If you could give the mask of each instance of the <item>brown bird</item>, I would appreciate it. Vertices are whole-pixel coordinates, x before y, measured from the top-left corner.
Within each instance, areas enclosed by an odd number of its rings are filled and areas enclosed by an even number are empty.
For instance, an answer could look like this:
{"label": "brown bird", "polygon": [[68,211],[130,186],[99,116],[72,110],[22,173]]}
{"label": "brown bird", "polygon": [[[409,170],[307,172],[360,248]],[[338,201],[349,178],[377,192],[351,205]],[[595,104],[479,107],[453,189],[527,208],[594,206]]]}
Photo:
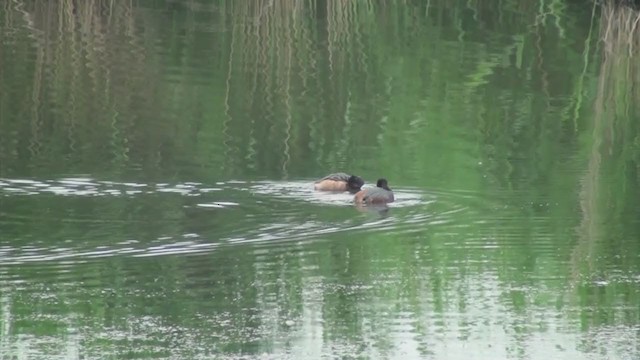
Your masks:
{"label": "brown bird", "polygon": [[323,178],[315,182],[314,187],[315,190],[324,191],[349,191],[354,193],[359,191],[364,184],[364,180],[357,176],[344,173],[335,173],[326,176]]}

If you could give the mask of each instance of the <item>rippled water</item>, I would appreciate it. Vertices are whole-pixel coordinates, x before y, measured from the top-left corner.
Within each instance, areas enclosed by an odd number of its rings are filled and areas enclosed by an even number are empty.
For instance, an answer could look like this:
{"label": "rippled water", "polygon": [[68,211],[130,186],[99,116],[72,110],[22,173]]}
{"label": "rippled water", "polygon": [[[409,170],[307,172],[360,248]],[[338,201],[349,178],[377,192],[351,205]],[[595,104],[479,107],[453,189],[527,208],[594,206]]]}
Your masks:
{"label": "rippled water", "polygon": [[[146,184],[79,178],[36,180],[0,179],[4,213],[0,225],[11,234],[11,241],[0,246],[0,263],[4,333],[3,352],[67,358],[101,356],[206,358],[220,353],[230,358],[383,357],[446,357],[509,358],[525,353],[532,357],[597,358],[602,351],[612,358],[625,359],[636,351],[638,323],[607,325],[609,318],[637,312],[614,293],[609,315],[599,314],[601,306],[580,304],[582,292],[597,299],[606,288],[636,288],[640,280],[637,274],[613,273],[607,279],[567,273],[573,244],[556,241],[548,223],[554,219],[543,214],[531,217],[525,227],[507,203],[474,193],[396,188],[397,200],[386,209],[359,209],[352,204],[350,193],[314,193],[312,181],[232,181],[209,184],[195,182]],[[585,320],[605,323],[583,332],[575,332]],[[132,207],[126,212],[110,213],[107,208],[121,202]],[[55,210],[44,205],[55,202]]]}
{"label": "rippled water", "polygon": [[[10,1],[0,7],[0,359],[508,359],[633,360],[640,358],[640,197],[637,90],[637,9],[600,2],[541,1],[537,2],[400,1],[137,1]],[[388,179],[397,201],[383,207],[355,206],[352,194],[314,192],[313,181],[337,170],[357,174],[371,187],[380,176]]]}
{"label": "rippled water", "polygon": [[[67,178],[57,180],[0,179],[0,194],[6,198],[38,207],[41,197],[63,197],[59,202],[67,202],[73,207],[81,207],[92,201],[98,208],[102,206],[95,198],[106,198],[105,203],[117,201],[136,203],[146,198],[160,208],[164,207],[162,197],[183,197],[178,209],[166,208],[167,212],[185,212],[179,216],[168,215],[156,221],[187,221],[191,216],[201,229],[145,240],[124,238],[108,246],[97,239],[86,239],[78,244],[78,239],[64,239],[70,245],[95,245],[95,248],[73,247],[60,248],[58,244],[51,244],[51,248],[33,246],[34,239],[30,238],[25,248],[6,247],[2,249],[0,264],[17,264],[33,261],[59,260],[67,258],[91,258],[124,255],[136,257],[186,253],[207,253],[218,247],[236,244],[280,241],[289,242],[343,232],[374,231],[382,229],[394,229],[398,232],[419,229],[421,225],[443,221],[437,214],[427,214],[426,206],[435,202],[436,195],[423,194],[417,189],[396,189],[396,202],[383,207],[354,207],[352,194],[313,191],[313,181],[250,182],[246,181],[217,182],[211,185],[194,182],[149,184],[100,181],[88,178]],[[58,220],[70,224],[76,223],[85,226],[109,227],[144,223],[143,213],[132,213],[129,219],[113,218],[93,218],[78,211],[71,214],[60,214]],[[4,225],[21,224],[20,215],[14,212],[5,216]],[[234,223],[226,224],[216,221],[216,216],[232,218]],[[395,210],[405,208],[414,208],[393,216]],[[51,222],[56,216],[55,212],[46,219]],[[358,218],[358,211],[369,215]],[[339,212],[344,218],[335,218]],[[126,237],[136,234],[122,234]]]}

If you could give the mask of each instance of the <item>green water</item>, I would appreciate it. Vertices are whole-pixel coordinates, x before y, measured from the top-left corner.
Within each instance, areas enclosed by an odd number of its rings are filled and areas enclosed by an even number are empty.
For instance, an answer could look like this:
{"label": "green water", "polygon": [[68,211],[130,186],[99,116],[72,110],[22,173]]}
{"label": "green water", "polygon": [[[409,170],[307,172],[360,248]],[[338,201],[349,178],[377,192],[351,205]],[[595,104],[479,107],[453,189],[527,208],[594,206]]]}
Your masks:
{"label": "green water", "polygon": [[[566,0],[504,1],[230,1],[36,1],[14,0],[0,4],[0,359],[640,359],[640,115],[640,31],[635,10]],[[354,208],[349,194],[314,193],[313,180],[336,171],[356,173],[370,184],[385,176],[398,199],[388,209]]]}

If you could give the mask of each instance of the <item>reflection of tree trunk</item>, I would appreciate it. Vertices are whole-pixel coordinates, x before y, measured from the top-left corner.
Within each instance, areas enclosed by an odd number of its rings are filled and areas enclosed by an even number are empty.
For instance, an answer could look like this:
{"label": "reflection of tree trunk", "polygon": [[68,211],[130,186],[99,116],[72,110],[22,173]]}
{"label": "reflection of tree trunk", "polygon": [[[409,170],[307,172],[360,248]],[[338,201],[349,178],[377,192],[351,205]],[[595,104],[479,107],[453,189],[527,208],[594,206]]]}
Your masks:
{"label": "reflection of tree trunk", "polygon": [[[616,135],[625,133],[630,112],[633,105],[634,83],[633,79],[639,64],[634,59],[638,51],[638,45],[640,38],[640,14],[632,9],[624,6],[604,5],[601,14],[601,36],[604,46],[604,53],[599,75],[598,88],[594,107],[592,141],[587,170],[581,183],[580,196],[580,203],[582,214],[582,220],[578,230],[579,240],[572,257],[574,277],[580,273],[580,266],[585,260],[591,270],[594,266],[595,246],[605,234],[603,227],[606,213],[613,211],[609,207],[608,195],[609,189],[604,182],[605,169],[613,168],[609,163],[615,161],[625,161],[616,150],[630,145],[624,143],[624,138]],[[626,174],[614,174],[619,177]]]}

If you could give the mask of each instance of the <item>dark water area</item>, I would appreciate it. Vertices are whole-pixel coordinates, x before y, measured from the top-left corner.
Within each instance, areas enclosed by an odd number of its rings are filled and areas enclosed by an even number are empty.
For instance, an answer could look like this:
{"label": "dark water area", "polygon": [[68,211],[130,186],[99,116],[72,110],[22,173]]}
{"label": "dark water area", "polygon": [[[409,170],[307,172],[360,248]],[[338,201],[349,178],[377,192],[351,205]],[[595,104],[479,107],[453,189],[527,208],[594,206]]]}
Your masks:
{"label": "dark water area", "polygon": [[[49,2],[16,0],[0,4],[0,359],[595,359],[628,360],[640,358],[640,169],[639,91],[640,12],[627,6],[558,0],[537,2],[399,1],[106,1],[98,0]],[[387,178],[397,200],[385,207],[355,206],[352,194],[313,191],[314,180],[338,171],[361,175],[369,188],[381,177]]]}

